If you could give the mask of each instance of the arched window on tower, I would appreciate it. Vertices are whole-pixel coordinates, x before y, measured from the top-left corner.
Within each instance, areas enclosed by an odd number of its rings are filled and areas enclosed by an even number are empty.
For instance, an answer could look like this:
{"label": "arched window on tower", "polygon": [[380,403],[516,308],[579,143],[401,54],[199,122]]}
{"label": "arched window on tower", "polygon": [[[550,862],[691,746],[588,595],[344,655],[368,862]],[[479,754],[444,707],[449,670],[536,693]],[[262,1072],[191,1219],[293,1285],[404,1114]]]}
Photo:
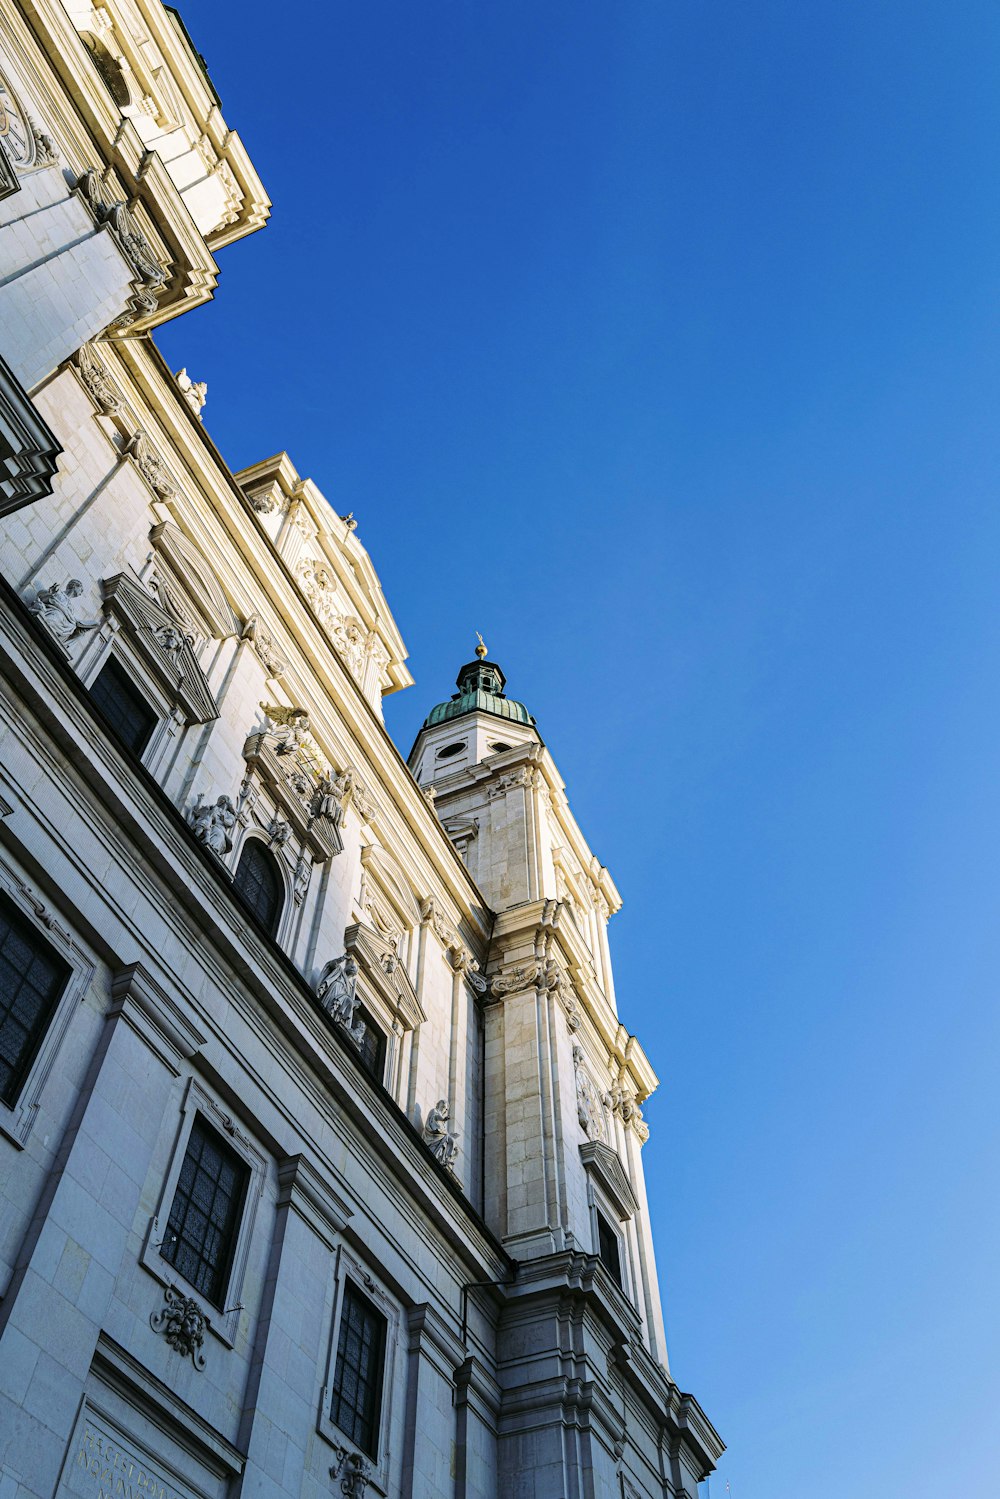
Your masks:
{"label": "arched window on tower", "polygon": [[252,837],[244,843],[234,877],[234,889],[242,902],[268,934],[274,936],[283,905],[282,881],[273,856],[262,841]]}

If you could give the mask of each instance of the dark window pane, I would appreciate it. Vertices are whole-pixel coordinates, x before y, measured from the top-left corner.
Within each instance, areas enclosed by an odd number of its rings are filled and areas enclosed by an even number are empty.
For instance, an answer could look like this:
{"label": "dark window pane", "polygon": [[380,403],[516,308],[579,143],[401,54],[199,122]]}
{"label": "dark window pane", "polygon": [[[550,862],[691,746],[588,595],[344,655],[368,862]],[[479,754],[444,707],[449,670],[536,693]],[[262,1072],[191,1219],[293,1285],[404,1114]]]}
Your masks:
{"label": "dark window pane", "polygon": [[4,897],[0,902],[0,1099],[10,1106],[15,1102],[71,971],[48,946],[32,925]]}
{"label": "dark window pane", "polygon": [[348,1281],[345,1286],[341,1315],[331,1410],[332,1421],[376,1462],[377,1453],[387,1322],[375,1306]]}
{"label": "dark window pane", "polygon": [[620,1253],[620,1246],[618,1236],[599,1212],[597,1216],[598,1223],[599,1257],[617,1284],[622,1287],[622,1280]]}
{"label": "dark window pane", "polygon": [[89,690],[91,699],[104,719],[109,729],[122,745],[139,757],[148,743],[157,722],[157,715],[136,687],[126,671],[115,658],[110,657]]}
{"label": "dark window pane", "polygon": [[244,844],[234,878],[234,887],[241,900],[268,934],[273,936],[283,903],[281,882],[273,857],[259,839],[251,839]]}
{"label": "dark window pane", "polygon": [[197,1116],[192,1127],[160,1253],[162,1257],[212,1303],[222,1307],[250,1170],[229,1146]]}
{"label": "dark window pane", "polygon": [[359,1048],[360,1060],[367,1071],[375,1080],[381,1082],[383,1078],[386,1047],[386,1039],[383,1033],[360,1004],[355,1015],[355,1022],[360,1021],[363,1027]]}

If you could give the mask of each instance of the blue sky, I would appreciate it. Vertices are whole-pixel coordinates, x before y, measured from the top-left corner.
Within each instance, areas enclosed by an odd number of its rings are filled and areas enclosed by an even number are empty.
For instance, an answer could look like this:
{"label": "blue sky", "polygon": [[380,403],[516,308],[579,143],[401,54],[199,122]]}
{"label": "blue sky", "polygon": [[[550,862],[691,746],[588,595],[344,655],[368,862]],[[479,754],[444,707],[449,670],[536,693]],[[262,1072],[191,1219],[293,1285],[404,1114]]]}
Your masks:
{"label": "blue sky", "polygon": [[646,1151],[674,1377],[697,1395],[730,1446],[710,1491],[738,1499],[937,1499],[998,1493],[1000,1467],[997,1058],[1000,1040],[1000,647],[997,478],[1000,9],[976,0],[600,0],[398,0],[284,6],[206,0],[184,16],[276,205],[266,231],[222,253],[218,300],[161,333],[167,358],[209,384],[206,424],[234,469],[284,448],[341,511],[354,510],[408,647],[417,686],[388,703],[388,725],[405,753],[428,706],[446,696],[480,629],[554,751],[580,822],[626,899],[611,929],[622,1011],[661,1073]]}

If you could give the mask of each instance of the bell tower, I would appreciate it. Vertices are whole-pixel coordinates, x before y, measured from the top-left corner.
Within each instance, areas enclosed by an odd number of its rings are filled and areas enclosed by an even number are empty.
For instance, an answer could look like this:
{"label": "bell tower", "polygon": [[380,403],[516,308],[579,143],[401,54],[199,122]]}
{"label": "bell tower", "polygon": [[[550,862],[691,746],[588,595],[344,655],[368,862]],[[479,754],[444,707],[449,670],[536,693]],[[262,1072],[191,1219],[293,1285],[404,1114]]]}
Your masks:
{"label": "bell tower", "polygon": [[638,1042],[619,1022],[607,936],[607,920],[622,904],[611,876],[589,848],[570,810],[563,782],[527,706],[506,696],[506,676],[480,641],[473,660],[460,668],[455,695],[429,712],[410,755],[410,765],[496,917],[486,974],[486,1217],[517,1259],[582,1253],[595,1259],[640,1318],[646,1347],[665,1366],[666,1354],[640,1153],[647,1134],[640,1106],[658,1082]]}

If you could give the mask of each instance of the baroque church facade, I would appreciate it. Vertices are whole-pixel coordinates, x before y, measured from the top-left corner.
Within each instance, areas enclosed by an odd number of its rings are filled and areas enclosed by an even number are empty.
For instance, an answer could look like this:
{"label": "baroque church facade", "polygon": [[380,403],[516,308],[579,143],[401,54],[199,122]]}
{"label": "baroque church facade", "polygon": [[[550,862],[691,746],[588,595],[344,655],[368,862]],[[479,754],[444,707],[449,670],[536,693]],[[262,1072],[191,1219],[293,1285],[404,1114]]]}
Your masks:
{"label": "baroque church facade", "polygon": [[710,1421],[669,1372],[642,1163],[643,1103],[657,1083],[642,1046],[619,1019],[606,929],[620,896],[574,819],[549,748],[481,644],[403,760],[383,728],[383,695],[412,685],[404,644],[356,528],[283,453],[232,474],[205,432],[203,386],[167,367],[150,334],[214,294],[217,252],[266,223],[269,200],[176,11],[154,0],[12,0],[0,20],[0,1499],[198,1499],[345,1496],[453,1499],[693,1499],[723,1449]]}

